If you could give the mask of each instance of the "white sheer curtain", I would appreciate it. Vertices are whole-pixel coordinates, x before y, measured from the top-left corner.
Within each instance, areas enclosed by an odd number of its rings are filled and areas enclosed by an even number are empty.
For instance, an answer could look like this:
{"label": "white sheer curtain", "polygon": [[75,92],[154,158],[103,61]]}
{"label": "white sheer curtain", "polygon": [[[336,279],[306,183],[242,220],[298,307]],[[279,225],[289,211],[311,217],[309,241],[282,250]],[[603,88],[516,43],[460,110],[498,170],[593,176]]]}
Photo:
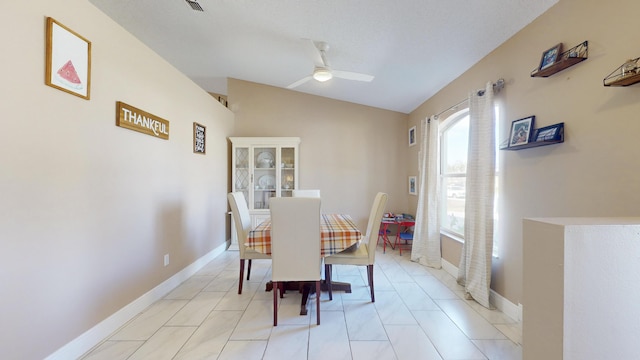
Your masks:
{"label": "white sheer curtain", "polygon": [[418,201],[411,260],[430,267],[441,268],[440,225],[440,219],[439,200],[440,196],[439,165],[439,121],[433,115],[430,120],[424,119],[421,123],[421,137],[419,155]]}
{"label": "white sheer curtain", "polygon": [[464,242],[458,274],[458,283],[464,287],[467,299],[473,299],[487,308],[491,307],[489,302],[492,260],[495,169],[495,127],[493,97],[493,85],[489,81],[482,96],[476,91],[470,94],[469,101],[470,108],[469,137],[466,188]]}

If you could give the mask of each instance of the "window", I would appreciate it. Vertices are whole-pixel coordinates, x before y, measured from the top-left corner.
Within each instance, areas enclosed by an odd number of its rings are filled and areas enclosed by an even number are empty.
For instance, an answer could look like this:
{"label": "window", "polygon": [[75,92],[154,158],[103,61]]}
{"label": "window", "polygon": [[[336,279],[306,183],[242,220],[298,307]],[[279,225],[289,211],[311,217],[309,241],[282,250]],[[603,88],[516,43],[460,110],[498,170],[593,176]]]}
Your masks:
{"label": "window", "polygon": [[[440,173],[442,187],[441,212],[441,231],[460,240],[464,241],[464,232],[466,189],[466,175],[469,132],[469,114],[467,108],[452,115],[443,121],[441,129],[441,165]],[[496,171],[494,205],[494,229],[497,229],[499,184],[499,144],[496,140]],[[496,139],[500,139],[499,134],[500,113],[498,104],[494,110],[496,125]],[[498,256],[498,239],[494,230],[493,256]]]}
{"label": "window", "polygon": [[467,155],[469,132],[469,121],[468,108],[449,116],[443,123],[441,134],[441,154],[440,171],[442,191],[441,212],[441,230],[462,239],[464,235],[466,180]]}

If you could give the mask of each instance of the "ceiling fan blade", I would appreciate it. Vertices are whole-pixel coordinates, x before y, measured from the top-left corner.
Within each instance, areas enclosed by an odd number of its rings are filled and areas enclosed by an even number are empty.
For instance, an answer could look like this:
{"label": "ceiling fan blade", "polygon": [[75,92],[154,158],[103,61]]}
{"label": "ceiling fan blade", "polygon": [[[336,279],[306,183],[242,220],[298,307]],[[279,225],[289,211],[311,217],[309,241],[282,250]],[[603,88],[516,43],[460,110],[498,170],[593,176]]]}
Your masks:
{"label": "ceiling fan blade", "polygon": [[360,81],[367,82],[371,82],[374,78],[374,76],[366,74],[359,73],[346,71],[335,70],[331,70],[334,77],[350,80]]}
{"label": "ceiling fan blade", "polygon": [[287,89],[292,89],[301,85],[312,79],[312,76],[307,76],[287,86]]}
{"label": "ceiling fan blade", "polygon": [[313,59],[315,66],[324,66],[324,64],[323,60],[321,56],[321,53],[318,47],[318,43],[314,41],[311,39],[306,38],[304,39],[306,51],[311,59]]}

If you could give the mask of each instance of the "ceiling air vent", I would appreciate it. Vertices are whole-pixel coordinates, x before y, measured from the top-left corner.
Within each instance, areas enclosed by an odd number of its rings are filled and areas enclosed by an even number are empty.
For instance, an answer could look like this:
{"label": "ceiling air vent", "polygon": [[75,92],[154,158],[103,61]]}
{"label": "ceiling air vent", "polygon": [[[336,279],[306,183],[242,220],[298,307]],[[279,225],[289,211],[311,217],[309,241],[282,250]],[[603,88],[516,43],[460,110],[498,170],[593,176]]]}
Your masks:
{"label": "ceiling air vent", "polygon": [[188,0],[184,0],[191,6],[192,9],[196,11],[200,11],[203,12],[203,9],[200,4],[199,4],[195,1]]}

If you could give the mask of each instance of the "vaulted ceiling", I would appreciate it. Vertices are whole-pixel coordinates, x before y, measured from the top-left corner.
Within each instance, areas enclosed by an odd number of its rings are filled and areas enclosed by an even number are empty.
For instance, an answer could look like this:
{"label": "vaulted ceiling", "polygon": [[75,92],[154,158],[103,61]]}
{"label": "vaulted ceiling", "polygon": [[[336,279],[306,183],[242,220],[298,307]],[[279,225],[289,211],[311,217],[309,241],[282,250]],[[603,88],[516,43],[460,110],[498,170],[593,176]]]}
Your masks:
{"label": "vaulted ceiling", "polygon": [[226,94],[227,77],[284,88],[312,74],[320,56],[310,40],[327,42],[326,58],[332,69],[372,75],[373,81],[355,81],[336,77],[326,82],[309,80],[291,90],[405,113],[409,113],[557,2],[557,0],[303,0],[88,0],[208,92]]}

